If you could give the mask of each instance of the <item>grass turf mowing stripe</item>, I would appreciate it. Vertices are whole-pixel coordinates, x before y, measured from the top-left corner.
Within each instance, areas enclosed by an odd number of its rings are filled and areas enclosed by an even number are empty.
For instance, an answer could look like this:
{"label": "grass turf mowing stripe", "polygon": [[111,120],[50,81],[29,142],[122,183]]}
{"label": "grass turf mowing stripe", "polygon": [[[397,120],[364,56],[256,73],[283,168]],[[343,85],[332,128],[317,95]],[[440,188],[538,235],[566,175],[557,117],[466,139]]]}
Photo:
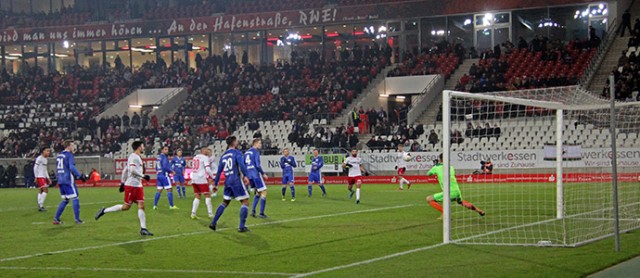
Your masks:
{"label": "grass turf mowing stripe", "polygon": [[135,268],[137,269],[127,268],[98,268],[76,267],[20,267],[6,266],[4,267],[0,266],[0,269],[5,270],[15,270],[38,271],[78,271],[101,272],[121,272],[134,273],[138,272],[155,273],[168,273],[191,274],[195,273],[210,274],[228,274],[251,275],[287,276],[297,275],[297,273],[267,272],[252,272],[234,271],[212,270],[197,270],[175,269],[143,269]]}
{"label": "grass turf mowing stripe", "polygon": [[[11,212],[23,210],[31,210],[36,211],[38,207],[32,206],[28,206],[30,207],[19,207],[4,209],[0,209],[0,213],[7,212]],[[116,200],[112,201],[95,202],[87,203],[82,203],[81,201],[81,206],[85,206],[101,204],[109,204],[113,203],[122,202],[122,200]],[[57,208],[57,205],[53,206],[50,206],[50,208]]]}
{"label": "grass turf mowing stripe", "polygon": [[[205,229],[192,232],[147,238],[138,240],[134,240],[109,244],[76,248],[40,253],[0,259],[0,263],[5,262],[26,259],[47,255],[52,255],[80,251],[104,248],[144,242],[186,236],[196,235],[205,233],[209,233],[212,231]],[[332,214],[320,215],[307,217],[288,219],[270,222],[247,225],[247,227],[254,227],[271,225],[292,222],[304,221],[325,218],[364,213],[388,210],[403,208],[414,206],[416,204],[411,204],[407,205],[376,208],[374,209],[361,210]],[[233,228],[223,228],[217,230],[220,231],[230,230]]]}

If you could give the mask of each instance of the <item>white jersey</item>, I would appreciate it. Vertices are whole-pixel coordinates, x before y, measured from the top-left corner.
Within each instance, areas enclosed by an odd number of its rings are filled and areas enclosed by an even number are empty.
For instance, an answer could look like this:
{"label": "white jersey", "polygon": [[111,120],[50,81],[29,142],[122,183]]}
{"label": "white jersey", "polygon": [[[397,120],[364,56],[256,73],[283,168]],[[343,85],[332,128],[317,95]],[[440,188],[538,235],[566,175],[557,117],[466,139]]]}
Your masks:
{"label": "white jersey", "polygon": [[362,176],[362,173],[360,167],[362,165],[362,161],[360,157],[356,157],[350,156],[346,158],[344,162],[353,166],[349,168],[349,171],[348,176],[351,177],[355,177]]}
{"label": "white jersey", "polygon": [[121,179],[127,186],[138,187],[142,187],[142,179],[144,175],[143,172],[143,162],[139,155],[133,153],[129,155],[127,163],[127,167],[124,168]]}
{"label": "white jersey", "polygon": [[50,179],[47,169],[47,165],[48,161],[46,158],[41,155],[36,158],[35,163],[33,169],[35,178],[43,178]]}
{"label": "white jersey", "polygon": [[191,174],[191,179],[193,184],[208,184],[207,175],[212,176],[213,178],[214,174],[211,167],[210,158],[202,154],[198,154],[193,158],[192,162],[193,170]]}
{"label": "white jersey", "polygon": [[397,157],[396,164],[397,168],[406,168],[407,164],[405,160],[404,159],[409,153],[402,151],[404,152],[399,152],[397,153]]}

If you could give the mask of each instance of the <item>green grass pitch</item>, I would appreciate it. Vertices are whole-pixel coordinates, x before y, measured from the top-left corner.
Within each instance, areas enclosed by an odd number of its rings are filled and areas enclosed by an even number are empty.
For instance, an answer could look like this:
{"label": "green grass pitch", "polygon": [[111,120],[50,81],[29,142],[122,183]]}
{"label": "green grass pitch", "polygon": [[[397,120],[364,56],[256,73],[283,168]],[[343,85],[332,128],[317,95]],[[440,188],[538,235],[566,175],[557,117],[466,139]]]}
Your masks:
{"label": "green grass pitch", "polygon": [[[290,202],[288,189],[286,202],[280,199],[280,187],[270,187],[267,208],[268,219],[247,219],[251,233],[236,233],[240,203],[234,201],[222,217],[217,232],[209,230],[205,204],[201,201],[198,221],[189,218],[193,198],[176,199],[177,211],[169,211],[165,192],[158,211],[151,210],[155,188],[146,188],[148,228],[155,233],[155,237],[143,238],[138,234],[139,226],[135,210],[105,215],[99,222],[92,218],[100,207],[121,203],[123,196],[116,188],[80,188],[81,214],[85,224],[73,225],[72,207],[68,206],[62,218],[65,223],[59,226],[52,225],[51,221],[60,198],[57,189],[52,189],[47,198],[47,212],[41,213],[36,211],[36,191],[32,189],[0,189],[0,277],[193,277],[212,276],[219,277],[292,276],[310,274],[315,277],[516,277],[522,276],[557,277],[581,277],[640,254],[640,231],[622,235],[622,253],[613,252],[613,240],[609,238],[576,248],[491,246],[442,244],[442,225],[436,218],[440,215],[423,200],[426,196],[438,191],[437,185],[416,185],[409,190],[397,191],[397,185],[364,185],[360,205],[348,199],[345,186],[327,185],[328,196],[324,199],[315,185],[313,198],[306,197],[306,186],[297,186],[297,202]],[[488,212],[487,218],[479,221],[492,221],[499,211],[492,211],[492,204],[484,204],[490,197],[471,195],[481,191],[461,186],[464,196]],[[219,195],[213,199],[214,209],[222,202]],[[484,190],[491,191],[493,186],[483,185]],[[477,216],[468,211],[466,217]]]}

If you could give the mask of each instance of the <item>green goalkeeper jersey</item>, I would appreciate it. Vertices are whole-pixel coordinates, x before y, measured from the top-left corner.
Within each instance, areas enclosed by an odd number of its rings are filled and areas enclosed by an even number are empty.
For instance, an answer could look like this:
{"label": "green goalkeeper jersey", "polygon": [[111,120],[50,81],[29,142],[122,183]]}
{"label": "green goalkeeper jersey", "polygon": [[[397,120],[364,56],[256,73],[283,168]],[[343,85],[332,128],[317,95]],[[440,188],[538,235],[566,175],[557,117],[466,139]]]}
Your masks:
{"label": "green goalkeeper jersey", "polygon": [[[427,176],[429,176],[436,175],[441,188],[443,191],[444,169],[443,164],[439,163],[434,166],[428,171]],[[460,195],[460,191],[459,186],[457,180],[455,176],[455,171],[453,167],[454,166],[450,166],[450,195],[453,196]]]}

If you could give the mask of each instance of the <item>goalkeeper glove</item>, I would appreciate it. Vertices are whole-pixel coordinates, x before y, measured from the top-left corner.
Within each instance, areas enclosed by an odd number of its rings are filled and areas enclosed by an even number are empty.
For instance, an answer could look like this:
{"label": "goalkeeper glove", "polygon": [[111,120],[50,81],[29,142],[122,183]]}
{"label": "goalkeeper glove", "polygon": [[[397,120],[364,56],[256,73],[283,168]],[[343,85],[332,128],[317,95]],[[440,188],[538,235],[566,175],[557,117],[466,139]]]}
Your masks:
{"label": "goalkeeper glove", "polygon": [[150,181],[150,176],[148,175],[144,175],[143,179],[147,181]]}
{"label": "goalkeeper glove", "polygon": [[119,188],[119,192],[121,193],[124,192],[124,188],[125,184],[123,183],[121,183]]}

